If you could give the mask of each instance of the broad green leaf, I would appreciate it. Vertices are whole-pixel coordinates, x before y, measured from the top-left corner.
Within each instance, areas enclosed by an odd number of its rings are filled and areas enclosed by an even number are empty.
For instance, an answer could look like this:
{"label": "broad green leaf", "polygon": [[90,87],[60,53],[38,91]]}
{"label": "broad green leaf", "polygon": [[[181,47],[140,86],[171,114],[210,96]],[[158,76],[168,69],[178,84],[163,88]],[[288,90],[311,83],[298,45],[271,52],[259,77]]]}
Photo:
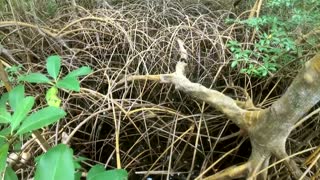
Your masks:
{"label": "broad green leaf", "polygon": [[4,176],[4,180],[18,180],[18,178],[15,172],[12,168],[8,166],[9,167],[6,167],[5,175]]}
{"label": "broad green leaf", "polygon": [[118,180],[127,180],[128,178],[128,174],[126,170],[122,169],[118,169],[110,170],[106,171],[104,167],[101,165],[94,165],[89,171],[87,176],[87,180],[103,180],[107,179]]}
{"label": "broad green leaf", "polygon": [[0,173],[3,172],[4,168],[5,170],[7,156],[9,147],[9,143],[8,145],[7,143],[5,144],[0,147]]}
{"label": "broad green leaf", "polygon": [[61,64],[61,60],[60,56],[56,55],[52,56],[50,56],[47,58],[47,62],[46,65],[47,71],[50,76],[56,80],[57,80],[58,75],[59,75]]}
{"label": "broad green leaf", "polygon": [[11,132],[11,127],[8,127],[1,129],[0,133],[0,137],[3,136],[5,137],[6,136],[10,134]]}
{"label": "broad green leaf", "polygon": [[106,171],[104,167],[105,166],[103,166],[99,164],[98,164],[94,166],[89,170],[89,171],[87,175],[87,180],[93,180],[95,176],[96,176],[101,173],[104,173]]}
{"label": "broad green leaf", "polygon": [[72,90],[78,92],[80,91],[80,84],[77,78],[78,77],[64,77],[63,79],[58,81],[57,83],[57,87],[62,88],[69,90]]}
{"label": "broad green leaf", "polygon": [[31,83],[49,83],[51,82],[48,77],[47,78],[44,74],[38,73],[30,73],[30,74],[23,76],[18,79],[21,81],[25,81]]}
{"label": "broad green leaf", "polygon": [[14,112],[19,104],[20,105],[21,100],[24,98],[24,86],[20,85],[18,86],[17,86],[9,92],[9,101],[10,107],[11,107]]}
{"label": "broad green leaf", "polygon": [[79,68],[75,70],[74,70],[65,76],[66,77],[77,77],[87,75],[91,73],[92,71],[90,67],[85,67],[87,66]]}
{"label": "broad green leaf", "polygon": [[48,105],[50,106],[59,107],[60,107],[61,101],[61,99],[57,96],[58,92],[58,89],[54,86],[50,88],[46,93],[46,98],[45,96]]}
{"label": "broad green leaf", "polygon": [[[7,143],[7,139],[2,136],[0,136],[0,147],[6,144]],[[1,173],[1,172],[0,171],[0,173]]]}
{"label": "broad green leaf", "polygon": [[12,118],[11,119],[11,114],[5,110],[0,110],[0,123],[10,123],[10,122]]}
{"label": "broad green leaf", "polygon": [[27,115],[32,108],[34,104],[34,97],[30,96],[26,97],[27,98],[22,99],[19,105],[14,112],[11,119],[11,123],[12,131],[14,131],[19,126],[23,119],[25,119]]}
{"label": "broad green leaf", "polygon": [[74,180],[75,176],[75,170],[73,162],[73,150],[66,145],[62,144],[60,144],[48,150],[39,160],[36,167],[35,178],[35,180]]}
{"label": "broad green leaf", "polygon": [[33,113],[25,119],[20,127],[17,132],[18,135],[20,135],[27,132],[38,129],[51,124],[57,121],[62,118],[66,115],[65,111],[59,108],[50,106],[45,108],[44,108],[34,113]]}

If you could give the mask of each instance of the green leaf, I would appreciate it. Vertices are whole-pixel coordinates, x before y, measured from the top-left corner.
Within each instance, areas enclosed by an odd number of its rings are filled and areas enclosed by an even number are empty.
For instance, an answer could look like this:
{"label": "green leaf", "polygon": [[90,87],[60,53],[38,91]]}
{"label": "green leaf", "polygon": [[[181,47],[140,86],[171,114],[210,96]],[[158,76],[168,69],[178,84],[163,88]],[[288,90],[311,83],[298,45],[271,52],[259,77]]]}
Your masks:
{"label": "green leaf", "polygon": [[18,178],[15,172],[11,167],[7,167],[5,172],[4,179],[5,180],[18,180]]}
{"label": "green leaf", "polygon": [[74,70],[65,76],[66,77],[77,77],[87,75],[91,73],[92,71],[90,67],[84,66],[86,67],[77,68],[79,69]]}
{"label": "green leaf", "polygon": [[0,147],[0,173],[3,172],[4,168],[5,170],[6,164],[7,156],[9,148],[9,144],[7,143],[3,145]]}
{"label": "green leaf", "polygon": [[244,68],[240,70],[240,73],[246,73],[248,69]]}
{"label": "green leaf", "polygon": [[239,61],[234,61],[236,60],[232,61],[231,66],[231,68],[235,68],[237,66],[238,62]]}
{"label": "green leaf", "polygon": [[263,70],[262,72],[262,76],[267,76],[268,72],[267,70]]}
{"label": "green leaf", "polygon": [[30,73],[30,74],[23,76],[18,79],[21,81],[25,81],[31,83],[49,83],[51,82],[48,77],[47,78],[44,74],[38,73]]}
{"label": "green leaf", "polygon": [[48,150],[39,160],[36,167],[35,178],[35,180],[45,180],[43,179],[50,180],[74,180],[75,176],[75,170],[73,162],[73,150],[66,145],[62,144],[60,144]]}
{"label": "green leaf", "polygon": [[14,131],[19,126],[22,121],[27,115],[32,108],[34,104],[34,97],[29,96],[25,98],[24,98],[17,107],[13,114],[11,119],[11,123],[12,131]]}
{"label": "green leaf", "polygon": [[4,111],[0,111],[0,123],[10,123],[10,122],[12,118],[11,119],[11,114],[5,110]]}
{"label": "green leaf", "polygon": [[87,175],[87,180],[94,180],[95,176],[99,175],[100,173],[104,173],[106,171],[104,167],[105,166],[103,166],[99,164],[94,166],[89,170],[89,171]]}
{"label": "green leaf", "polygon": [[50,106],[45,108],[44,108],[32,114],[26,118],[20,127],[17,132],[18,135],[20,135],[27,132],[38,129],[51,124],[57,121],[62,118],[66,115],[65,111],[59,108]]}
{"label": "green leaf", "polygon": [[[0,136],[0,147],[7,143],[7,139],[3,138],[5,137]],[[1,173],[1,172],[0,171],[0,173]]]}
{"label": "green leaf", "polygon": [[58,75],[59,75],[61,64],[61,60],[60,56],[56,55],[52,56],[50,56],[47,58],[47,62],[46,65],[47,71],[50,76],[56,80],[57,80]]}
{"label": "green leaf", "polygon": [[58,81],[57,83],[57,87],[66,89],[68,90],[72,90],[78,92],[80,91],[80,84],[77,78],[75,77],[64,77],[63,79]]}
{"label": "green leaf", "polygon": [[46,92],[46,96],[45,96],[47,103],[49,106],[60,107],[61,101],[61,99],[57,96],[58,92],[58,91],[57,87],[54,86],[52,87]]}
{"label": "green leaf", "polygon": [[75,169],[81,169],[82,168],[79,162],[75,161],[74,160],[74,165]]}
{"label": "green leaf", "polygon": [[80,172],[76,172],[75,175],[75,180],[81,180],[82,173]]}
{"label": "green leaf", "polygon": [[9,97],[7,96],[9,96],[8,93],[5,93],[1,96],[0,101],[0,123],[9,123],[11,120],[11,114],[7,111],[6,107],[6,103]]}
{"label": "green leaf", "polygon": [[17,86],[9,92],[9,102],[10,106],[13,110],[14,112],[19,104],[20,104],[22,98],[23,100],[24,96],[24,86],[20,85],[18,86]]}
{"label": "green leaf", "polygon": [[0,114],[2,110],[6,110],[6,102],[7,102],[9,97],[7,96],[9,96],[8,93],[4,93],[4,95],[3,93],[0,99]]}
{"label": "green leaf", "polygon": [[88,158],[81,156],[79,156],[75,158],[75,161],[80,162],[88,160]]}
{"label": "green leaf", "polygon": [[128,178],[128,174],[126,170],[122,169],[118,169],[110,170],[106,171],[104,167],[101,165],[94,165],[89,171],[87,176],[87,180],[103,180],[107,179],[118,180],[127,180]]}
{"label": "green leaf", "polygon": [[4,137],[9,135],[11,132],[11,127],[8,127],[1,129],[0,133],[0,137]]}

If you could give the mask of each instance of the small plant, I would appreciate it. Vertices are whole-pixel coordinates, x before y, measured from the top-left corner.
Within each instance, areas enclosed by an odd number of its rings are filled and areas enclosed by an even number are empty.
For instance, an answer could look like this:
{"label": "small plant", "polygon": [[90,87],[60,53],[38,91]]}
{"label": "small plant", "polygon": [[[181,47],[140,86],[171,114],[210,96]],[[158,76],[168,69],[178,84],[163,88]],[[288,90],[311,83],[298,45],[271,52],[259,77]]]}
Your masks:
{"label": "small plant", "polygon": [[[298,49],[295,44],[293,40],[287,35],[286,31],[282,28],[282,24],[277,18],[267,17],[262,17],[260,18],[252,18],[245,20],[236,22],[247,26],[257,31],[257,39],[255,43],[251,45],[246,45],[244,49],[239,41],[233,40],[228,41],[227,46],[232,53],[233,57],[231,64],[232,68],[236,67],[242,61],[243,68],[239,72],[244,73],[258,77],[266,77],[269,73],[276,72],[278,68],[287,63],[293,59],[294,55],[298,54]],[[269,31],[268,27],[270,27]],[[267,31],[265,32],[265,28]]]}
{"label": "small plant", "polygon": [[[10,83],[16,82],[18,77],[19,77],[19,71],[21,71],[22,65],[17,65],[19,66],[6,67],[5,70],[8,76],[8,79]],[[1,80],[0,82],[0,87],[4,87],[5,86],[3,82]]]}
{"label": "small plant", "polygon": [[255,36],[253,44],[246,44],[243,46],[236,40],[229,41],[227,45],[231,52],[233,58],[231,62],[231,67],[236,67],[241,62],[242,67],[241,72],[244,73],[259,77],[264,77],[273,72],[277,71],[282,66],[292,60],[303,52],[302,48],[309,50],[314,47],[319,43],[319,38],[314,35],[308,36],[304,39],[307,43],[297,46],[293,39],[299,39],[303,34],[307,34],[311,31],[319,27],[320,13],[320,1],[316,0],[307,0],[303,1],[297,0],[270,0],[262,5],[261,16],[247,19],[227,19],[225,23],[235,23],[240,24],[249,29],[253,30]]}
{"label": "small plant", "polygon": [[51,80],[45,75],[41,73],[31,73],[27,75],[23,76],[20,77],[19,80],[31,83],[46,84],[48,84],[52,86],[46,93],[46,100],[49,106],[52,106],[59,107],[61,102],[57,95],[58,93],[58,88],[74,91],[79,92],[80,90],[80,83],[78,80],[79,77],[91,73],[91,69],[88,67],[82,67],[73,71],[72,71],[64,77],[62,78],[59,77],[61,64],[61,60],[59,56],[51,56],[47,59],[46,68],[47,66],[47,71],[49,75],[51,78]]}
{"label": "small plant", "polygon": [[[5,179],[18,179],[12,168],[8,166],[6,162],[9,150],[18,142],[20,137],[26,137],[33,131],[44,127],[54,123],[66,116],[66,112],[60,108],[61,100],[58,96],[59,89],[70,90],[80,92],[80,83],[78,79],[81,76],[88,75],[93,71],[88,67],[82,67],[71,72],[60,78],[61,60],[60,56],[51,56],[47,58],[46,66],[49,77],[47,75],[40,73],[32,73],[18,77],[19,80],[31,83],[43,84],[47,84],[51,86],[47,91],[45,97],[47,102],[47,106],[42,108],[36,106],[37,111],[32,110],[35,104],[35,98],[31,96],[25,96],[25,90],[24,85],[19,85],[12,89],[10,92],[2,94],[0,101],[0,125],[2,129],[0,132],[0,167],[1,177]],[[79,163],[81,160],[73,158],[73,150],[66,145],[60,143],[35,159],[37,164],[35,174],[35,180],[50,179],[80,179],[81,175],[81,167]],[[113,170],[104,174],[100,165],[99,168],[96,167],[89,171],[88,178],[93,179],[109,178],[118,175],[120,180],[127,178],[126,170]],[[8,72],[15,73],[17,69]]]}

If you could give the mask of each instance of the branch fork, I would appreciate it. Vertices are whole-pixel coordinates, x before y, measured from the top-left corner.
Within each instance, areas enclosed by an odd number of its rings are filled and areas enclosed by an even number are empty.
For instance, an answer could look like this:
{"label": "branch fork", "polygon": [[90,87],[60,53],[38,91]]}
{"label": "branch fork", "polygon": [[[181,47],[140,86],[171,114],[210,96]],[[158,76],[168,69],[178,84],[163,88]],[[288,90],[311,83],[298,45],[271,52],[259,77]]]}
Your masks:
{"label": "branch fork", "polygon": [[[251,156],[247,162],[241,165],[228,168],[206,178],[206,180],[224,180],[244,177],[251,180],[263,180],[267,179],[267,171],[265,170],[269,165],[269,160],[271,156],[275,156],[278,160],[284,160],[284,164],[295,179],[309,179],[302,176],[302,172],[297,164],[290,158],[286,152],[285,144],[288,137],[294,126],[304,114],[306,114],[316,103],[320,101],[320,71],[320,53],[308,61],[298,74],[284,95],[268,108],[264,109],[254,108],[247,109],[246,106],[254,107],[252,101],[243,102],[235,100],[218,91],[206,87],[198,83],[191,82],[185,75],[185,68],[187,64],[183,62],[178,62],[174,73],[168,74],[137,76],[128,77],[126,80],[137,80],[141,79],[148,80],[156,80],[165,83],[169,83],[174,85],[176,89],[184,92],[199,100],[207,103],[223,113],[245,132],[247,132],[251,142],[252,150]],[[186,51],[181,40],[178,40],[182,58],[187,60]],[[201,176],[196,179],[201,179]]]}

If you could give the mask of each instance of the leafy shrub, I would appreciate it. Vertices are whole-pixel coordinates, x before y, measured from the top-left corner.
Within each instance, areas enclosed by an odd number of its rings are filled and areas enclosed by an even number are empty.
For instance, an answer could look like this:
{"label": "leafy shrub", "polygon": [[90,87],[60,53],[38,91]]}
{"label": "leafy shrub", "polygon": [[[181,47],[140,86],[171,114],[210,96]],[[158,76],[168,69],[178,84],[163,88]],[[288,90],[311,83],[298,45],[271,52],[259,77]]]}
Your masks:
{"label": "leafy shrub", "polygon": [[[259,77],[264,77],[273,72],[276,72],[280,67],[294,59],[302,52],[301,46],[297,46],[294,40],[301,34],[297,34],[291,33],[300,28],[309,30],[315,28],[319,24],[320,16],[320,2],[312,0],[303,1],[293,0],[287,0],[283,1],[277,0],[272,0],[267,2],[263,11],[263,16],[241,20],[227,19],[226,23],[233,23],[240,24],[256,33],[256,36],[253,44],[246,44],[242,45],[238,40],[230,40],[227,44],[227,46],[231,52],[233,58],[231,63],[231,67],[235,67],[242,61],[241,72],[244,73]],[[313,45],[317,44],[317,39],[311,37],[309,40]],[[317,13],[310,11],[315,9]]]}
{"label": "leafy shrub", "polygon": [[[60,56],[51,56],[47,58],[46,68],[49,76],[41,73],[32,73],[18,77],[19,80],[31,83],[47,84],[51,86],[46,93],[47,106],[36,111],[32,110],[35,104],[35,98],[32,96],[25,96],[25,90],[24,85],[18,85],[9,92],[1,95],[0,102],[0,122],[2,129],[0,132],[0,170],[2,178],[7,179],[18,179],[13,169],[6,164],[7,157],[11,146],[19,142],[19,137],[27,137],[30,132],[44,127],[54,123],[66,116],[66,112],[60,107],[61,100],[58,96],[59,89],[62,89],[80,92],[80,86],[79,77],[90,74],[93,71],[88,67],[82,67],[71,72],[60,78],[61,60]],[[64,144],[59,144],[38,157],[36,160],[37,164],[35,174],[35,180],[50,179],[80,179],[82,169],[79,163],[80,159],[74,159],[73,154],[73,150]],[[117,170],[105,171],[104,168],[99,166],[98,171],[95,171],[96,167],[89,171],[90,179],[94,180],[117,177],[122,180],[127,178],[127,172],[124,170]],[[18,68],[12,68],[7,71],[11,77],[17,72]]]}

